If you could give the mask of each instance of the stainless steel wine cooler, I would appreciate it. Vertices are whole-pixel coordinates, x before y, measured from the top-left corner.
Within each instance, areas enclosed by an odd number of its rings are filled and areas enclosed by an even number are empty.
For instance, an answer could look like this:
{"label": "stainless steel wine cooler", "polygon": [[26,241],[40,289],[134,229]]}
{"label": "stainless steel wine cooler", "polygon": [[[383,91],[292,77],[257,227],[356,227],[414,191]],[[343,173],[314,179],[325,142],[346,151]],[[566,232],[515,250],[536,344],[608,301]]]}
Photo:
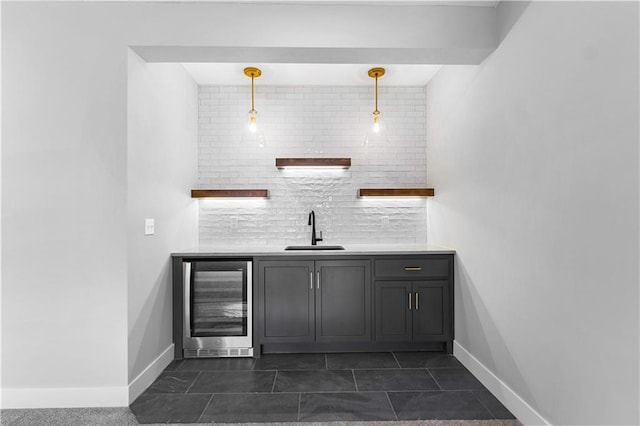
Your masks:
{"label": "stainless steel wine cooler", "polygon": [[248,261],[232,261],[194,260],[183,262],[184,314],[183,352],[184,358],[207,357],[242,357],[253,356],[252,339],[252,263]]}

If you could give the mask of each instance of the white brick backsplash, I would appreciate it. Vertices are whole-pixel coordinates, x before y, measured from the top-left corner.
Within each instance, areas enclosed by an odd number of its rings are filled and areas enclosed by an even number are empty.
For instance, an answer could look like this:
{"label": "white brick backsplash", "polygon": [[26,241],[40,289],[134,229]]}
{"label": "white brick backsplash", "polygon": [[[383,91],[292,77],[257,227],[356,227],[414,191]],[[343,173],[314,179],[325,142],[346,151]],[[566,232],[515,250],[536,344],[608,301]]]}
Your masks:
{"label": "white brick backsplash", "polygon": [[[239,143],[250,105],[250,86],[201,86],[199,92],[199,142],[198,187],[215,189],[236,188],[268,188],[271,195],[269,199],[199,200],[199,236],[201,244],[310,244],[310,228],[307,224],[308,213],[313,209],[316,213],[316,229],[323,232],[324,244],[389,243],[426,243],[426,199],[357,199],[357,189],[363,187],[410,187],[426,185],[426,103],[424,87],[380,87],[379,92],[379,107],[389,134],[390,144],[386,146],[365,147],[363,141],[367,128],[371,125],[374,106],[374,95],[372,87],[330,86],[261,86],[259,80],[256,84],[255,105],[268,143],[264,149]],[[351,157],[353,166],[347,170],[279,170],[275,168],[275,157]],[[388,224],[383,226],[383,217],[389,217]]]}

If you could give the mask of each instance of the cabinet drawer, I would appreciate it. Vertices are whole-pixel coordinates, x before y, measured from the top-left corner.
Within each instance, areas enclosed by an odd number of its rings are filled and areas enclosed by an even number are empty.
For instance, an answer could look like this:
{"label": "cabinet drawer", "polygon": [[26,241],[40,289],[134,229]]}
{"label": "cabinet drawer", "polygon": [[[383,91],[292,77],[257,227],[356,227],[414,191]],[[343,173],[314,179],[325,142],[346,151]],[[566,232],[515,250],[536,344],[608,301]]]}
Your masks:
{"label": "cabinet drawer", "polygon": [[449,274],[449,258],[428,259],[422,258],[408,258],[404,259],[375,259],[375,277],[393,277],[402,278],[406,277],[410,278],[415,277],[447,277]]}

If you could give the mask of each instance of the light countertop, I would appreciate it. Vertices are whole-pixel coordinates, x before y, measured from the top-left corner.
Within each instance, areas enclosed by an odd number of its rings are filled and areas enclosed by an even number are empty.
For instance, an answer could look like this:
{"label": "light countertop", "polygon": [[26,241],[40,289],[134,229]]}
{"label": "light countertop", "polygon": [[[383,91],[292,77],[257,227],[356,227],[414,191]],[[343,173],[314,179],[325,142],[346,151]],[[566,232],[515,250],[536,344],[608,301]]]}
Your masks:
{"label": "light countertop", "polygon": [[245,245],[231,246],[227,245],[223,246],[202,246],[186,249],[171,254],[175,257],[186,256],[224,256],[226,255],[251,257],[256,256],[276,256],[280,255],[295,256],[301,256],[362,255],[409,255],[432,254],[455,254],[454,249],[426,244],[341,244],[346,250],[284,250],[285,245]]}

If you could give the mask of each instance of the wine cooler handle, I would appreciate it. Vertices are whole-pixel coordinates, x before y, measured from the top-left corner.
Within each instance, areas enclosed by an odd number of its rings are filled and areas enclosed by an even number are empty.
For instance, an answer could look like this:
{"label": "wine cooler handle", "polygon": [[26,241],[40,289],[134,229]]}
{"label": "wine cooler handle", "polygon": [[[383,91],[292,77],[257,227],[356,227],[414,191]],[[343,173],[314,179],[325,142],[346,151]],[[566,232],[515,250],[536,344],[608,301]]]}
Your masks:
{"label": "wine cooler handle", "polygon": [[191,284],[191,262],[183,262],[183,281],[184,299],[183,303],[184,309],[184,331],[185,337],[191,338],[191,314],[190,310],[191,304],[190,296]]}

